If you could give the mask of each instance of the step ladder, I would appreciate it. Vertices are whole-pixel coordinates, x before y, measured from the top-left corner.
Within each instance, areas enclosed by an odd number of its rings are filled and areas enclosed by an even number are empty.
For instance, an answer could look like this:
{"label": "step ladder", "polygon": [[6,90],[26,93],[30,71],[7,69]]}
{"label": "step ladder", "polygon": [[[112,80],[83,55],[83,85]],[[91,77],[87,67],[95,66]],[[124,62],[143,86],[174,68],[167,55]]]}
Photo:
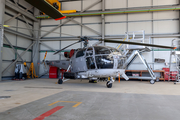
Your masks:
{"label": "step ladder", "polygon": [[[143,79],[147,80],[151,80],[153,81],[157,79],[156,76],[146,61],[146,60],[142,55],[141,56],[142,52],[147,52],[151,51],[148,47],[135,45],[120,44],[117,48],[121,52],[124,57],[124,60],[122,64],[122,69],[127,69],[136,58],[137,57],[139,57],[145,67],[148,71],[151,77],[147,77],[133,76],[127,76],[130,78]],[[141,31],[136,31],[130,32],[126,32],[126,38],[122,41],[140,41],[138,42],[144,43],[145,35],[145,31],[143,30]],[[138,37],[135,36],[138,35]]]}
{"label": "step ladder", "polygon": [[[174,70],[175,70],[177,74],[176,75],[175,77],[173,74],[169,74],[168,82],[169,81],[174,79],[177,81],[173,83],[175,84],[178,83],[180,83],[180,51],[178,51],[174,49],[172,50],[171,51],[170,56],[169,69],[169,73],[171,71],[172,67],[172,62],[176,63],[175,64]],[[173,39],[172,42],[172,46],[175,46],[174,42],[176,41],[180,41],[180,39]],[[173,57],[175,61],[172,61]]]}
{"label": "step ladder", "polygon": [[151,80],[149,79],[154,80],[156,80],[156,76],[152,70],[149,66],[146,60],[141,54],[139,51],[140,50],[133,50],[133,51],[129,57],[128,58],[123,65],[122,69],[127,69],[127,68],[133,61],[137,56],[139,57],[145,67],[148,71],[151,77],[133,77],[135,76],[131,77],[133,76],[127,76],[130,78],[144,79]]}

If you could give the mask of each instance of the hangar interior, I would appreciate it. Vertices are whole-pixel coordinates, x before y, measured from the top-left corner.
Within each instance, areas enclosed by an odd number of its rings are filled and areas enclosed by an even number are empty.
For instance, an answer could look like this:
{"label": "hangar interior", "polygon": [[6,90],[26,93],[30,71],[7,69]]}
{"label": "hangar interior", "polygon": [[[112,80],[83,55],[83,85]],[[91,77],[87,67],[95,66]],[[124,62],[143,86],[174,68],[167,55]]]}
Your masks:
{"label": "hangar interior", "polygon": [[[47,75],[43,65],[38,65],[38,62],[43,60],[45,52],[47,51],[47,56],[46,60],[61,60],[66,59],[62,53],[58,55],[53,55],[54,51],[61,49],[70,44],[78,40],[78,36],[84,36],[102,39],[107,39],[120,38],[117,40],[123,40],[126,36],[125,32],[145,30],[145,42],[147,43],[171,46],[172,40],[178,38],[179,30],[179,11],[173,9],[179,5],[179,0],[150,0],[146,1],[142,0],[135,1],[131,0],[103,0],[61,1],[61,10],[68,10],[72,9],[76,10],[78,14],[91,13],[92,15],[72,16],[73,14],[65,19],[57,21],[50,19],[37,19],[36,16],[39,15],[39,11],[23,0],[14,1],[12,0],[6,0],[5,4],[1,4],[2,17],[1,24],[13,26],[4,29],[3,47],[1,47],[2,51],[1,56],[2,61],[1,63],[2,79],[8,79],[14,76],[15,64],[17,62],[26,61],[28,66],[33,62],[35,66],[36,73],[38,76]],[[143,53],[144,58],[145,58],[150,66],[154,70],[163,70],[161,69],[168,66],[164,64],[169,63],[171,49],[154,48],[149,52]],[[138,57],[128,68],[130,70],[142,70],[146,69]],[[93,14],[105,11],[106,13],[114,11],[125,11],[123,10],[131,11],[131,13],[117,14],[108,14],[94,15]],[[80,43],[67,48],[67,50],[82,48],[84,44]],[[104,42],[105,46],[117,47],[119,44]],[[166,59],[164,63],[160,63],[154,62],[155,58]],[[89,45],[94,45],[92,44],[98,41],[89,41]],[[150,9],[154,12],[142,12]],[[176,40],[175,44],[178,48],[179,43]],[[132,12],[136,10],[141,10],[141,12]],[[166,8],[166,10],[160,10],[160,8]],[[14,46],[15,52],[11,46],[10,45]],[[22,57],[18,58],[18,53]]]}
{"label": "hangar interior", "polygon": [[[63,52],[68,52],[72,49],[84,48],[84,43],[80,42],[67,48],[62,52],[52,55],[57,51],[75,42],[79,41],[79,37],[87,37],[97,39],[107,39],[121,41],[126,40],[126,32],[139,31],[145,31],[145,36],[144,41],[147,43],[168,46],[172,46],[177,48],[173,51],[180,51],[180,41],[178,41],[180,36],[180,0],[58,0],[61,4],[61,10],[76,10],[76,13],[63,13],[67,18],[58,21],[40,14],[40,10],[34,7],[24,0],[0,0],[0,50],[0,84],[3,97],[9,95],[14,99],[2,99],[2,104],[0,101],[0,105],[4,109],[0,111],[0,119],[15,119],[24,119],[24,116],[18,116],[18,114],[23,112],[24,104],[26,109],[27,119],[33,119],[50,109],[45,107],[41,110],[35,106],[43,101],[48,104],[52,109],[54,104],[58,103],[59,98],[57,96],[59,95],[64,104],[73,103],[72,100],[77,101],[82,101],[77,103],[81,109],[76,109],[79,113],[69,110],[76,115],[68,116],[69,108],[66,108],[66,112],[60,114],[63,119],[77,119],[81,120],[88,119],[105,119],[119,120],[119,115],[126,119],[146,119],[146,116],[151,117],[155,120],[176,119],[180,118],[178,112],[180,107],[178,103],[179,97],[178,86],[172,86],[172,82],[168,81],[164,82],[159,82],[152,87],[144,81],[129,81],[131,82],[122,81],[121,84],[116,84],[114,89],[109,91],[102,87],[104,83],[94,84],[89,84],[89,86],[84,82],[78,83],[73,81],[69,81],[63,86],[59,86],[56,79],[49,80],[43,78],[49,78],[49,66],[45,66],[42,62],[47,51],[46,60],[67,60]],[[166,48],[150,47],[150,51],[141,53],[152,70],[161,70],[167,68],[171,65],[171,71],[177,71],[177,66],[176,57],[171,54],[173,50]],[[15,75],[15,70],[16,64],[26,62],[29,70],[31,63],[33,63],[36,74],[40,78],[27,80],[21,81],[5,82],[13,79]],[[138,56],[126,70],[146,70],[146,68]],[[108,46],[115,48],[121,43],[114,43],[102,42],[101,45]],[[113,116],[106,116],[107,111],[102,111],[109,108],[116,109],[115,113],[109,113]],[[118,110],[124,110],[128,113],[132,112],[132,117],[124,113],[118,114]],[[89,46],[96,44],[98,40],[89,40]],[[133,113],[131,110],[137,109],[145,115],[138,115],[138,112]],[[101,106],[99,101],[103,99],[108,99]],[[113,106],[109,101],[114,101],[119,104]],[[154,59],[162,59],[164,62],[158,62]],[[159,71],[155,76],[162,77]],[[80,112],[87,115],[81,118]],[[141,38],[141,32],[135,35]],[[91,107],[87,110],[82,107],[86,106]],[[169,115],[169,109],[175,116]],[[54,119],[61,117],[55,114]],[[124,103],[124,107],[118,100]],[[134,103],[141,107],[134,106]],[[169,103],[171,100],[175,104]],[[116,106],[122,106],[120,109]],[[110,98],[105,97],[107,94]],[[12,105],[8,102],[15,103]],[[96,101],[98,104],[96,109]],[[130,108],[126,108],[129,104]],[[91,115],[87,114],[91,111]],[[45,117],[40,116],[41,119]],[[74,88],[73,92],[70,91]],[[123,100],[121,96],[125,98]],[[153,113],[154,117],[151,116]],[[148,76],[149,74],[144,74]],[[89,102],[85,104],[88,100]]]}

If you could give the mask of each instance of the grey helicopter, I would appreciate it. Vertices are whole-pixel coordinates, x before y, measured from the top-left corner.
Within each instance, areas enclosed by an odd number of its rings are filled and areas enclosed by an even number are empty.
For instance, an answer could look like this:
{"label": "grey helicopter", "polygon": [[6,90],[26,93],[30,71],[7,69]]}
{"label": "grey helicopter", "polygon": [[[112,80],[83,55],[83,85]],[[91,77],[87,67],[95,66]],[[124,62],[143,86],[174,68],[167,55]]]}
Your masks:
{"label": "grey helicopter", "polygon": [[[107,81],[106,86],[108,87],[106,88],[111,88],[113,83],[114,82],[116,77],[118,77],[122,76],[125,80],[129,80],[128,76],[125,73],[125,69],[120,68],[122,67],[121,61],[123,58],[123,56],[119,50],[115,48],[106,46],[87,46],[88,44],[88,39],[92,39],[91,38],[85,37],[81,37],[80,40],[74,43],[69,45],[62,49],[55,52],[54,55],[75,44],[80,42],[84,42],[84,48],[74,49],[73,49],[69,52],[67,52],[64,54],[66,58],[69,58],[67,60],[53,61],[46,61],[47,64],[50,65],[58,67],[61,69],[65,69],[66,71],[65,73],[64,71],[63,80],[61,77],[58,81],[58,84],[61,84],[66,81],[70,79],[84,79],[95,80],[102,79]],[[138,45],[156,47],[167,48],[172,49],[176,49],[175,47],[158,45],[142,43],[133,42],[121,41],[104,39],[102,40],[98,40],[101,41],[115,43],[127,44]]]}

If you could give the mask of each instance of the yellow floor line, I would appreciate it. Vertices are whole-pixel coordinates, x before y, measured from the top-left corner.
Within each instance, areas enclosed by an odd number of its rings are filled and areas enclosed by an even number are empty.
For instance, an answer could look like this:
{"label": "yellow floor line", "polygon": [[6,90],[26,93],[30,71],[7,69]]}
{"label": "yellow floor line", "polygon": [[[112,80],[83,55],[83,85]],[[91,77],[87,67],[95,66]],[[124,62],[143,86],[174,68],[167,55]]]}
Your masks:
{"label": "yellow floor line", "polygon": [[79,102],[72,107],[75,107],[79,106],[79,105],[83,102]]}
{"label": "yellow floor line", "polygon": [[59,102],[60,101],[56,101],[56,102],[50,104],[47,106],[51,106]]}
{"label": "yellow floor line", "polygon": [[59,102],[74,103],[77,103],[73,106],[71,107],[76,107],[80,105],[82,102],[69,101],[57,101],[55,102],[54,102],[48,105],[49,106],[51,106]]}

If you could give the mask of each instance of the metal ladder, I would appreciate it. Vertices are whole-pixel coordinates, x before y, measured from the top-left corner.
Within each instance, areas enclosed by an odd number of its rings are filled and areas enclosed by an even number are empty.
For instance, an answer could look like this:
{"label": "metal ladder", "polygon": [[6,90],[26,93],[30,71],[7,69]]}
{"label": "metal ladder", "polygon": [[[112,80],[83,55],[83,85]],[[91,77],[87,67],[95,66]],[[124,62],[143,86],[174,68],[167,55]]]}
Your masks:
{"label": "metal ladder", "polygon": [[[175,61],[175,68],[177,72],[177,76],[175,77],[176,81],[177,82],[173,82],[175,83],[173,84],[180,83],[180,51],[172,50],[171,51],[170,56],[169,69],[169,73],[171,71],[172,65],[172,58],[174,55]],[[174,41],[178,41],[176,40],[180,41],[180,39],[173,39],[172,42],[172,46],[176,46],[174,45]],[[169,78],[168,80],[172,80],[170,78],[173,78],[173,76],[169,75]]]}
{"label": "metal ladder", "polygon": [[[141,54],[143,52],[148,52],[151,50],[148,48],[144,47],[136,49],[130,49],[130,46],[125,44],[120,44],[117,48],[122,54],[125,58],[122,68],[123,69],[127,69],[128,65],[129,67],[133,61],[138,56],[141,60],[145,67],[148,71],[151,77],[143,77],[127,76],[130,78],[144,79],[148,80],[152,80],[152,81],[156,80],[156,76],[152,70],[149,66],[145,59]],[[142,31],[126,32],[126,38],[122,41],[127,41],[134,40],[139,41],[143,43],[144,43],[145,36],[145,32],[143,29]],[[136,38],[136,35],[139,33],[141,33],[140,38]],[[133,37],[130,37],[131,36]]]}
{"label": "metal ladder", "polygon": [[[138,79],[145,79],[150,80],[148,79],[156,80],[156,76],[152,70],[149,66],[148,63],[147,63],[145,58],[140,54],[139,50],[133,50],[133,51],[129,57],[128,58],[123,65],[122,69],[126,69],[132,62],[137,56],[138,56],[148,71],[151,77],[135,77]],[[133,77],[129,76],[127,77],[131,78]],[[133,78],[135,78],[134,75]]]}

